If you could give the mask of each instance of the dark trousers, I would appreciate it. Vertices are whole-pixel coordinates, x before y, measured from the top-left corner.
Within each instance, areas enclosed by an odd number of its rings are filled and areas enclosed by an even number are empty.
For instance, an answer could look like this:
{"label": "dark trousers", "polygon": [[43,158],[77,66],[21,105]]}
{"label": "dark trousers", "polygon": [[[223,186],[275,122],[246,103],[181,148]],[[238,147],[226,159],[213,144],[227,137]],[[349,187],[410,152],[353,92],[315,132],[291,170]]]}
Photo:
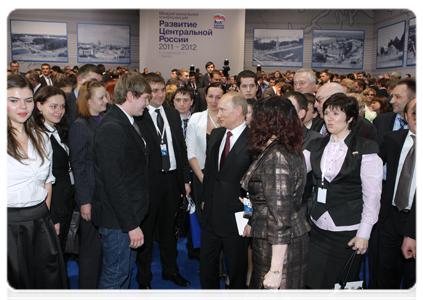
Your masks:
{"label": "dark trousers", "polygon": [[384,222],[378,226],[379,232],[378,255],[379,253],[377,280],[377,288],[382,289],[399,289],[403,278],[403,288],[406,289],[411,288],[415,283],[416,270],[415,259],[413,258],[407,260],[403,257],[401,249],[404,237],[403,234],[404,227],[407,221],[408,213],[404,212],[399,212],[396,207],[392,206],[389,217]]}
{"label": "dark trousers", "polygon": [[230,289],[246,289],[246,280],[248,265],[248,247],[249,239],[239,236],[240,235],[225,237],[217,236],[214,231],[212,225],[209,220],[202,231],[201,236],[200,267],[200,278],[202,289],[220,289],[219,266],[219,258],[222,247],[225,257],[225,262],[230,282]]}
{"label": "dark trousers", "polygon": [[177,256],[177,242],[174,231],[174,218],[181,202],[181,193],[178,184],[177,173],[174,171],[167,174],[163,174],[161,178],[161,185],[157,197],[154,202],[150,202],[150,206],[148,215],[142,222],[141,226],[144,236],[144,244],[138,251],[136,262],[138,269],[136,279],[139,284],[146,284],[150,283],[153,277],[151,270],[151,260],[153,251],[154,233],[156,226],[158,231],[158,241],[160,252],[160,257],[162,268],[162,274],[171,275],[180,272],[176,262]]}
{"label": "dark trousers", "polygon": [[78,263],[79,271],[79,289],[96,289],[98,288],[102,271],[103,256],[103,252],[100,233],[97,227],[92,222],[88,222],[82,218],[80,220],[80,247]]}

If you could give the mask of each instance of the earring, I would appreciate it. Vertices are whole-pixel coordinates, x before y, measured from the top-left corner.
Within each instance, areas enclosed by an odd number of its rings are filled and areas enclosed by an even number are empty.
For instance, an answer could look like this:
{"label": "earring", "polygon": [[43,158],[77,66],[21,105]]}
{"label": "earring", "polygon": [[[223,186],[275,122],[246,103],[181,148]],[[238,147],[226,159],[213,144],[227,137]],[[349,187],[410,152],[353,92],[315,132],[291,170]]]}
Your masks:
{"label": "earring", "polygon": [[41,109],[40,112],[41,116],[43,113]]}

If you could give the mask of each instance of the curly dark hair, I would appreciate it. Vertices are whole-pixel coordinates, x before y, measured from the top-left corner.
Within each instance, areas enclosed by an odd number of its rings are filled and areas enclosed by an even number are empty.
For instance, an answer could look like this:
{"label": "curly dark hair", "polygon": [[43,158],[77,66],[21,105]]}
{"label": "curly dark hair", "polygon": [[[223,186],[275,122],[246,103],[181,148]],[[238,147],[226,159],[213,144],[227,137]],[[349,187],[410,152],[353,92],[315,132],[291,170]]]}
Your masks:
{"label": "curly dark hair", "polygon": [[303,126],[299,118],[296,110],[289,99],[278,96],[274,96],[263,100],[258,100],[253,107],[253,113],[251,123],[251,140],[249,143],[250,150],[255,157],[259,155],[265,148],[268,141],[272,136],[276,136],[275,142],[276,141],[280,150],[282,145],[290,154],[296,152],[302,157],[303,130]]}

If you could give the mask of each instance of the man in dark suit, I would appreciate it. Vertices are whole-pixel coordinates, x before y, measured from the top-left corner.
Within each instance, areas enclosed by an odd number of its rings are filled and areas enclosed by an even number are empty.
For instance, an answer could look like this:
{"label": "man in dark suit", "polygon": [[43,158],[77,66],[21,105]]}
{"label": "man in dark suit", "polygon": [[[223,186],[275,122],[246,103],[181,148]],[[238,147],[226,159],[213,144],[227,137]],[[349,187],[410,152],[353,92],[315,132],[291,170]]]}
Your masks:
{"label": "man in dark suit", "polygon": [[[324,85],[318,89],[316,96],[316,100],[315,105],[322,119],[314,121],[313,122],[311,129],[316,131],[323,135],[327,135],[328,133],[324,122],[322,109],[325,101],[331,96],[336,93],[341,93],[346,94],[343,88],[340,84],[333,82],[329,82]],[[373,140],[377,142],[377,134],[375,126],[365,118],[359,115],[353,129],[354,134],[365,138]]]}
{"label": "man in dark suit", "polygon": [[276,86],[270,86],[265,89],[262,95],[262,98],[263,100],[269,98],[273,96],[277,96],[278,95],[276,91],[276,88],[277,84],[274,85]]}
{"label": "man in dark suit", "polygon": [[37,71],[33,70],[26,72],[25,76],[30,82],[33,88],[34,92],[34,98],[35,96],[42,86],[40,80],[40,78]]}
{"label": "man in dark suit", "polygon": [[[308,111],[309,107],[307,97],[300,92],[292,91],[284,94],[284,96],[290,100],[294,106],[303,125],[304,138],[303,140],[302,149],[304,150],[311,141],[317,138],[322,138],[324,136],[313,130],[308,129],[304,124],[304,120]],[[307,219],[309,220],[313,195],[313,172],[309,172],[307,175],[306,185],[304,191],[302,202],[302,211]]]}
{"label": "man in dark suit", "polygon": [[205,67],[207,72],[202,76],[200,78],[198,81],[198,88],[206,87],[210,82],[210,76],[211,72],[215,70],[215,66],[213,62],[210,61],[206,63]]}
{"label": "man in dark suit", "polygon": [[216,82],[221,82],[221,77],[222,77],[221,73],[217,70],[213,70],[210,74],[210,79],[209,83],[205,86],[201,88],[199,88],[196,97],[194,104],[194,112],[201,112],[207,109],[206,93],[206,89],[209,84]]}
{"label": "man in dark suit", "polygon": [[225,257],[226,266],[230,282],[229,289],[246,289],[246,279],[248,262],[247,255],[248,240],[245,236],[249,236],[251,228],[247,223],[245,227],[243,236],[239,235],[234,213],[243,211],[243,205],[238,199],[244,195],[239,182],[252,163],[252,156],[247,144],[250,140],[245,122],[245,116],[247,112],[247,103],[244,97],[239,93],[231,91],[223,95],[218,104],[219,111],[218,116],[221,126],[213,130],[210,137],[210,141],[207,153],[204,175],[202,197],[204,201],[201,228],[202,226],[200,261],[200,277],[202,289],[219,289],[219,258],[222,247]]}
{"label": "man in dark suit", "polygon": [[144,236],[140,225],[148,211],[149,203],[148,148],[134,123],[133,117],[142,115],[144,110],[147,105],[151,90],[149,85],[138,72],[124,73],[116,84],[114,100],[115,104],[102,119],[96,129],[93,140],[93,156],[95,180],[91,211],[93,223],[98,226],[101,233],[104,257],[102,273],[99,285],[99,289],[122,289],[129,288],[131,275],[131,267],[136,259],[136,249],[142,246],[144,242]]}
{"label": "man in dark suit", "polygon": [[87,81],[102,81],[103,77],[100,69],[96,66],[92,64],[86,64],[79,68],[77,74],[76,73],[77,78],[77,82],[76,86],[72,91],[72,92],[66,95],[69,111],[67,115],[67,120],[69,128],[73,123],[79,116],[78,115],[75,108],[76,102],[81,85]]}
{"label": "man in dark suit", "polygon": [[389,79],[385,78],[383,78],[378,80],[378,89],[376,93],[377,96],[383,96],[388,97],[389,95],[389,94],[386,88],[386,85]]}
{"label": "man in dark suit", "polygon": [[46,64],[42,64],[41,68],[42,74],[40,77],[40,81],[42,85],[42,86],[53,85],[50,75],[50,69],[51,71],[50,65],[45,63]]}
{"label": "man in dark suit", "polygon": [[150,283],[153,277],[151,270],[151,260],[153,249],[155,227],[158,229],[158,240],[162,269],[162,279],[171,281],[180,287],[187,287],[191,284],[180,275],[178,266],[176,262],[177,256],[177,242],[174,232],[174,216],[180,206],[182,196],[190,194],[189,175],[190,168],[188,163],[186,147],[182,129],[181,119],[177,110],[169,106],[163,104],[165,97],[165,82],[162,76],[155,73],[150,73],[144,76],[150,85],[152,92],[148,110],[139,118],[135,118],[135,123],[139,126],[143,136],[150,150],[149,164],[150,186],[150,209],[147,217],[141,225],[145,238],[145,245],[139,249],[137,257],[137,280],[140,289],[151,289]]}
{"label": "man in dark suit", "polygon": [[195,73],[193,72],[189,74],[189,83],[188,83],[192,90],[194,95],[195,98],[198,92],[198,85],[196,80]]}
{"label": "man in dark suit", "polygon": [[410,211],[413,206],[415,201],[416,187],[415,148],[416,140],[416,98],[412,98],[406,105],[404,110],[406,119],[410,130],[401,130],[389,132],[385,135],[384,139],[380,148],[380,156],[387,165],[387,173],[386,182],[383,186],[381,201],[381,207],[378,224],[378,237],[377,288],[384,289],[399,289],[402,281],[402,287],[405,289],[411,288],[415,283],[415,278],[416,272],[414,259],[405,260],[401,253],[401,249],[404,239],[404,231],[410,215]]}
{"label": "man in dark suit", "polygon": [[392,93],[391,103],[393,107],[393,112],[386,113],[378,115],[374,120],[373,124],[377,129],[377,136],[379,145],[381,144],[384,136],[388,131],[392,131],[400,129],[409,129],[404,119],[404,108],[407,102],[411,99],[415,97],[416,91],[416,84],[415,80],[411,79],[403,79],[398,82],[394,89]]}

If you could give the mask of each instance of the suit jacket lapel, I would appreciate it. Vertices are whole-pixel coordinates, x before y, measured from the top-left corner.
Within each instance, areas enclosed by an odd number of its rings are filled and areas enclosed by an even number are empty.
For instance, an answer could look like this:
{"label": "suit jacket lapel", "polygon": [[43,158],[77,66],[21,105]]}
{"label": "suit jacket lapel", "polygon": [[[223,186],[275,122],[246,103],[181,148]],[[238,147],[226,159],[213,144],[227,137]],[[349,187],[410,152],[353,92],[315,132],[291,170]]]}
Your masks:
{"label": "suit jacket lapel", "polygon": [[150,132],[150,133],[153,137],[156,143],[156,145],[160,145],[160,141],[161,142],[159,137],[155,126],[148,109],[143,114],[143,116],[144,122],[147,128]]}
{"label": "suit jacket lapel", "polygon": [[223,127],[222,129],[213,129],[215,130],[219,130],[217,136],[216,134],[216,139],[215,141],[211,141],[210,150],[211,160],[210,158],[210,163],[213,168],[213,172],[218,173],[219,154],[219,150],[222,139],[226,131]]}
{"label": "suit jacket lapel", "polygon": [[248,132],[247,134],[248,127],[246,127],[237,140],[230,151],[226,159],[222,169],[219,171],[221,172],[225,171],[228,167],[229,169],[231,165],[234,161],[237,155],[246,147],[249,140],[248,137]]}
{"label": "suit jacket lapel", "polygon": [[96,126],[97,128],[98,122],[92,117],[91,117],[85,121],[87,122],[87,127],[94,132],[95,132]]}

